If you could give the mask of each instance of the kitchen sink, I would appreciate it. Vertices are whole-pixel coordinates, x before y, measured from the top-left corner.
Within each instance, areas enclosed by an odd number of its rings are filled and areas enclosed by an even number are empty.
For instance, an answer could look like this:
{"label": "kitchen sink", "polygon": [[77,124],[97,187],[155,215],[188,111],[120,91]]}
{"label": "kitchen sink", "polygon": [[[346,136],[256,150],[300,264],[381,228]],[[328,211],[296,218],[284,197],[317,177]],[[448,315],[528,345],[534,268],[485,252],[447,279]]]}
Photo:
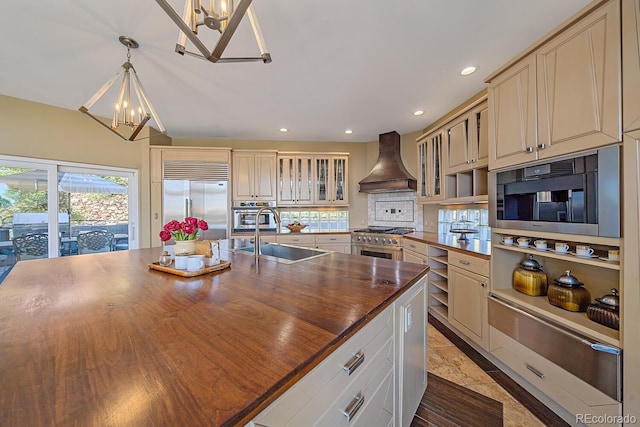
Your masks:
{"label": "kitchen sink", "polygon": [[[304,248],[282,244],[268,243],[269,244],[260,245],[261,257],[274,260],[278,262],[289,264],[304,261],[326,255],[330,254],[330,251],[316,249]],[[233,252],[254,256],[254,246],[248,246],[246,247],[237,249]]]}

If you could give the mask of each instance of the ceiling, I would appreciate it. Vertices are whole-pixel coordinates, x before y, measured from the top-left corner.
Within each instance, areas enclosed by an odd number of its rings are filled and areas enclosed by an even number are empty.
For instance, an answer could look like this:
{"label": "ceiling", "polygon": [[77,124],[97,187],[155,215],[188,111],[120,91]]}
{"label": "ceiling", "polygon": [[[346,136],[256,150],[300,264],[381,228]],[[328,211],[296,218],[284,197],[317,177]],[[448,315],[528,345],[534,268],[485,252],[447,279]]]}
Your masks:
{"label": "ceiling", "polygon": [[[117,41],[121,34],[137,39],[141,47],[132,51],[131,61],[171,138],[217,138],[270,140],[367,142],[378,139],[378,134],[394,130],[403,134],[423,129],[484,87],[484,78],[584,6],[589,0],[383,0],[255,0],[253,4],[273,63],[214,63],[174,53],[178,29],[154,0],[58,0],[33,3],[21,1],[4,2],[0,16],[0,94],[74,110],[80,108],[126,61],[126,48]],[[224,55],[259,56],[246,16]],[[93,107],[92,112],[109,117],[114,101]],[[468,64],[477,66],[479,71],[469,76],[460,76],[459,71]],[[182,14],[183,0],[170,0],[175,10]],[[412,116],[414,110],[425,110],[422,116]],[[353,129],[353,135],[344,134],[345,129]]]}

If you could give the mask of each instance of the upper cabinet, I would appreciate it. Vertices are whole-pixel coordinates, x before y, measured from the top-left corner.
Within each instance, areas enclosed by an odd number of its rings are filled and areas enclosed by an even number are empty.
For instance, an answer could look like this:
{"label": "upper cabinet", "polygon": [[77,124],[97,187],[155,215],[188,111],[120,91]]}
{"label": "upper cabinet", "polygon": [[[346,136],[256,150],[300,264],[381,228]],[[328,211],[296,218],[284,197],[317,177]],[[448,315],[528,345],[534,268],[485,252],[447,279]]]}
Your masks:
{"label": "upper cabinet", "polygon": [[283,155],[279,154],[277,159],[278,179],[277,202],[279,206],[304,205],[309,205],[313,204],[313,177],[314,179],[313,167],[314,161],[313,156],[301,154],[289,155]]}
{"label": "upper cabinet", "polygon": [[560,155],[621,141],[620,118],[621,52],[620,39],[620,1],[611,1],[550,41],[536,53],[537,73],[538,121],[538,147],[540,158]]}
{"label": "upper cabinet", "polygon": [[233,200],[242,201],[276,201],[276,151],[259,151],[255,152],[241,151],[233,151]]}
{"label": "upper cabinet", "polygon": [[620,40],[620,0],[612,0],[597,8],[581,19],[571,24],[531,53],[502,71],[489,77],[489,106],[492,118],[489,125],[490,145],[490,168],[494,169],[597,147],[621,141],[620,118],[621,103],[620,92],[621,79]]}
{"label": "upper cabinet", "polygon": [[315,204],[320,205],[330,205],[334,206],[343,205],[348,205],[348,192],[347,188],[348,164],[348,157],[343,155],[314,155],[315,187],[314,196]]}
{"label": "upper cabinet", "polygon": [[467,171],[488,165],[488,110],[487,103],[483,102],[480,106],[474,108],[456,119],[446,126],[446,132],[447,174]]}
{"label": "upper cabinet", "polygon": [[418,191],[417,198],[418,202],[425,202],[440,201],[444,200],[442,155],[445,136],[445,131],[443,127],[422,137],[417,140],[417,146],[419,167],[418,182]]}
{"label": "upper cabinet", "polygon": [[535,64],[534,57],[528,57],[523,60],[491,81],[488,89],[490,118],[489,123],[489,139],[494,142],[489,146],[489,168],[497,168],[527,162],[535,159],[536,135]]}
{"label": "upper cabinet", "polygon": [[640,0],[624,0],[622,7],[622,31],[623,35],[622,54],[623,80],[623,132],[635,139],[640,139],[640,97],[637,95],[640,94]]}

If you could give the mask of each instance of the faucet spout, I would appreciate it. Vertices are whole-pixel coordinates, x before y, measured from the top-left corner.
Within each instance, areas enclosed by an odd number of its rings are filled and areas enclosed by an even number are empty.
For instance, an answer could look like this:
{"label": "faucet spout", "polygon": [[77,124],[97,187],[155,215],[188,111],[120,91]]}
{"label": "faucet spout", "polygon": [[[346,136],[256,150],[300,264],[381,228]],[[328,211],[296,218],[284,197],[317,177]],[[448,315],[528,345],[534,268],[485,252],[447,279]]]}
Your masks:
{"label": "faucet spout", "polygon": [[280,233],[281,221],[280,216],[278,212],[274,207],[268,206],[263,206],[257,211],[256,216],[256,226],[254,238],[254,256],[256,259],[261,255],[260,248],[260,230],[257,218],[260,216],[263,211],[269,211],[273,213],[276,224],[276,233]]}

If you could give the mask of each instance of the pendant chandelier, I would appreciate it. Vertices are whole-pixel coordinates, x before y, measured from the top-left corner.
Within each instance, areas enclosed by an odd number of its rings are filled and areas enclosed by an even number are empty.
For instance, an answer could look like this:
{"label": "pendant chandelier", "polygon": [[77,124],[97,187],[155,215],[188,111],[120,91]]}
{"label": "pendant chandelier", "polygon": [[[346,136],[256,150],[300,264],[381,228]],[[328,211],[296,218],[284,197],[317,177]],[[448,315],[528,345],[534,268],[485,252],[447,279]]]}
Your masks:
{"label": "pendant chandelier", "polygon": [[[261,61],[265,63],[271,63],[271,57],[267,50],[257,19],[251,5],[252,0],[210,0],[208,8],[205,4],[207,0],[185,0],[184,13],[181,17],[166,0],[155,0],[169,16],[179,28],[179,36],[175,51],[182,55],[190,55],[216,63],[221,62],[252,62]],[[246,12],[248,16],[261,56],[245,57],[221,58],[223,53]],[[221,34],[214,48],[210,51],[205,44],[198,36],[198,30],[203,26]],[[191,52],[186,49],[187,38],[200,53]]]}
{"label": "pendant chandelier", "polygon": [[[127,60],[121,67],[116,74],[101,87],[92,98],[78,109],[89,116],[124,140],[133,141],[152,117],[160,133],[164,134],[165,130],[154,108],[151,104],[133,66],[130,61],[132,49],[138,48],[139,44],[133,39],[127,36],[120,36],[119,40],[127,49]],[[89,111],[109,90],[119,78],[123,78],[116,100],[111,123],[107,124]],[[148,137],[138,139],[147,139]]]}

